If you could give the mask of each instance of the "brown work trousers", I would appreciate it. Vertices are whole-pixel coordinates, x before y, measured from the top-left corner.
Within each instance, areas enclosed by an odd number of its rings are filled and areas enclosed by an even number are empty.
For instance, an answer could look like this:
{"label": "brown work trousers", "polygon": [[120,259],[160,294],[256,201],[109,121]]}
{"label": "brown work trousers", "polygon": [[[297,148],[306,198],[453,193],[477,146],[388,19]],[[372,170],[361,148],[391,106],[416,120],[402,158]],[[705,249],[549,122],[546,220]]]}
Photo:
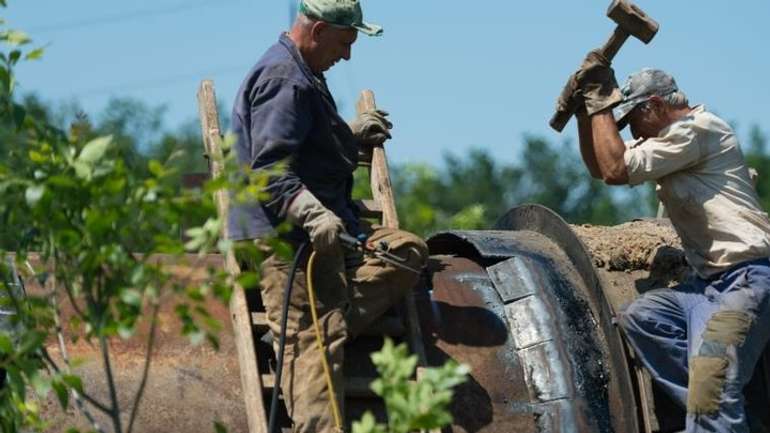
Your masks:
{"label": "brown work trousers", "polygon": [[[360,265],[345,270],[343,254],[315,257],[312,281],[316,299],[316,306],[327,358],[332,372],[332,380],[340,409],[343,413],[344,391],[343,369],[344,345],[347,339],[357,336],[370,324],[403,298],[416,285],[419,275],[386,263],[377,258],[366,256]],[[285,402],[296,433],[309,433],[336,432],[335,424],[310,311],[305,272],[307,263],[306,257],[295,276],[288,315],[283,373],[281,384]],[[273,255],[261,264],[261,294],[274,340],[274,348],[277,349],[284,292],[291,265]],[[427,246],[420,238],[408,232],[385,228],[375,228],[368,241],[372,243],[387,242],[391,252],[406,259],[406,266],[421,270],[427,257]]]}

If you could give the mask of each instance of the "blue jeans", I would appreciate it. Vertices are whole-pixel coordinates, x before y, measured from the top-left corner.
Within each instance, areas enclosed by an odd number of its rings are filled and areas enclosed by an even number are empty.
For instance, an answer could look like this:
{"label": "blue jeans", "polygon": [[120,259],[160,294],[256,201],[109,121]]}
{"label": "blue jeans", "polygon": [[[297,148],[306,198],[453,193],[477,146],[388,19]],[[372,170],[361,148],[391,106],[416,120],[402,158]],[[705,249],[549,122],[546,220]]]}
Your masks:
{"label": "blue jeans", "polygon": [[743,388],[749,380],[770,336],[770,260],[763,259],[743,263],[708,280],[696,278],[673,288],[648,291],[619,314],[619,322],[638,357],[657,383],[664,389],[687,411],[686,432],[729,432],[750,433],[744,407]]}

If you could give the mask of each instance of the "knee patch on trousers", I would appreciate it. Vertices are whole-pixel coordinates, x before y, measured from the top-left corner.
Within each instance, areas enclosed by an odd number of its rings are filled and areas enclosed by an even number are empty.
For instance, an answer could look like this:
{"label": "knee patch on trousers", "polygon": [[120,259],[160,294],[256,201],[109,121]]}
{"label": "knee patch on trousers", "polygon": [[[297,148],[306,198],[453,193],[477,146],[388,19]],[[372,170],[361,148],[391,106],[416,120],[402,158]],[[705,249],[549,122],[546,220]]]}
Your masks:
{"label": "knee patch on trousers", "polygon": [[699,415],[716,413],[719,409],[719,399],[725,384],[727,368],[729,364],[726,354],[727,346],[738,346],[743,345],[754,318],[748,313],[743,311],[726,310],[714,313],[707,323],[706,328],[702,336],[703,341],[698,351],[700,355],[692,358],[690,366],[687,407],[688,413]]}
{"label": "knee patch on trousers", "polygon": [[725,345],[730,345],[739,346],[743,344],[752,322],[752,318],[750,314],[742,311],[721,311],[714,314],[708,322],[703,337],[703,341],[712,341],[721,343]]}
{"label": "knee patch on trousers", "polygon": [[727,359],[723,358],[718,358],[698,356],[691,359],[689,371],[689,381],[687,401],[687,412],[691,414],[700,415],[710,415],[719,411],[719,401],[725,382],[728,363]]}

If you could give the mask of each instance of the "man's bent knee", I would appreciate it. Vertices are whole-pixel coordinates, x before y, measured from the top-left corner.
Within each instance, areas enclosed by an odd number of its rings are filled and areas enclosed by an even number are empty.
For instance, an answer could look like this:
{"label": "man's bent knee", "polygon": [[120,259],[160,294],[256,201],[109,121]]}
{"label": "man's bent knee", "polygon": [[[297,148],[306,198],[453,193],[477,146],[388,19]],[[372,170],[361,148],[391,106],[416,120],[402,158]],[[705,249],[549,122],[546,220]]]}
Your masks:
{"label": "man's bent knee", "polygon": [[728,353],[728,347],[738,347],[743,344],[750,329],[754,318],[749,313],[742,311],[724,310],[714,313],[707,323],[697,355],[691,359],[689,380],[687,409],[689,414],[700,415],[713,415],[719,411],[720,399],[724,391],[727,375],[727,370],[730,363]]}
{"label": "man's bent knee", "polygon": [[404,260],[404,264],[415,269],[421,269],[424,265],[428,256],[428,248],[425,242],[417,236],[409,232],[396,229],[384,228],[380,228],[373,233],[368,242],[376,245],[384,242],[391,253],[392,253]]}
{"label": "man's bent knee", "polygon": [[648,302],[643,298],[638,298],[628,305],[627,305],[617,313],[617,324],[627,333],[640,327],[639,323],[645,319],[648,315],[650,307]]}
{"label": "man's bent knee", "polygon": [[719,411],[720,398],[725,384],[728,362],[727,358],[698,356],[691,359],[688,389],[687,406],[687,412],[696,415],[713,415]]}
{"label": "man's bent knee", "polygon": [[627,332],[643,328],[645,323],[658,323],[657,319],[661,313],[661,305],[666,302],[665,289],[649,291],[636,299],[620,311],[617,315],[618,323],[623,330]]}

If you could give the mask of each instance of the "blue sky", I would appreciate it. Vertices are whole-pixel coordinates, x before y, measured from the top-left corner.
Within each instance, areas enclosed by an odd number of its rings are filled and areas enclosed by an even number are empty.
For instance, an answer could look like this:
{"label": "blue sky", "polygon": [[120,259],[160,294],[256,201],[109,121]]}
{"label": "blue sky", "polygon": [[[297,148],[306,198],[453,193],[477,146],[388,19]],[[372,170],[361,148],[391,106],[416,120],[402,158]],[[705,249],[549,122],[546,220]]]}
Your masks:
{"label": "blue sky", "polygon": [[[350,118],[359,89],[374,89],[379,106],[389,111],[396,127],[387,151],[394,162],[438,162],[443,152],[465,153],[471,147],[488,148],[498,160],[514,161],[525,133],[557,140],[576,137],[574,122],[560,136],[546,125],[563,82],[588,50],[601,45],[615,26],[605,15],[609,0],[501,1],[363,0],[365,18],[386,27],[383,38],[359,37],[350,62],[339,64],[327,76],[344,114]],[[228,108],[245,72],[288,26],[289,0],[138,0],[130,2],[110,0],[10,0],[5,16],[10,26],[28,31],[38,44],[50,44],[43,59],[20,68],[22,91],[35,91],[48,101],[61,102],[78,99],[90,113],[97,113],[111,96],[131,96],[152,106],[167,105],[165,124],[171,128],[197,116],[195,93],[199,79],[214,78],[218,95]],[[767,47],[770,42],[770,0],[719,1],[715,0],[640,0],[636,3],[662,25],[659,33],[649,46],[631,39],[613,62],[619,81],[645,65],[669,70],[694,103],[702,103],[737,125],[742,136],[752,123],[770,131],[770,58]]]}

